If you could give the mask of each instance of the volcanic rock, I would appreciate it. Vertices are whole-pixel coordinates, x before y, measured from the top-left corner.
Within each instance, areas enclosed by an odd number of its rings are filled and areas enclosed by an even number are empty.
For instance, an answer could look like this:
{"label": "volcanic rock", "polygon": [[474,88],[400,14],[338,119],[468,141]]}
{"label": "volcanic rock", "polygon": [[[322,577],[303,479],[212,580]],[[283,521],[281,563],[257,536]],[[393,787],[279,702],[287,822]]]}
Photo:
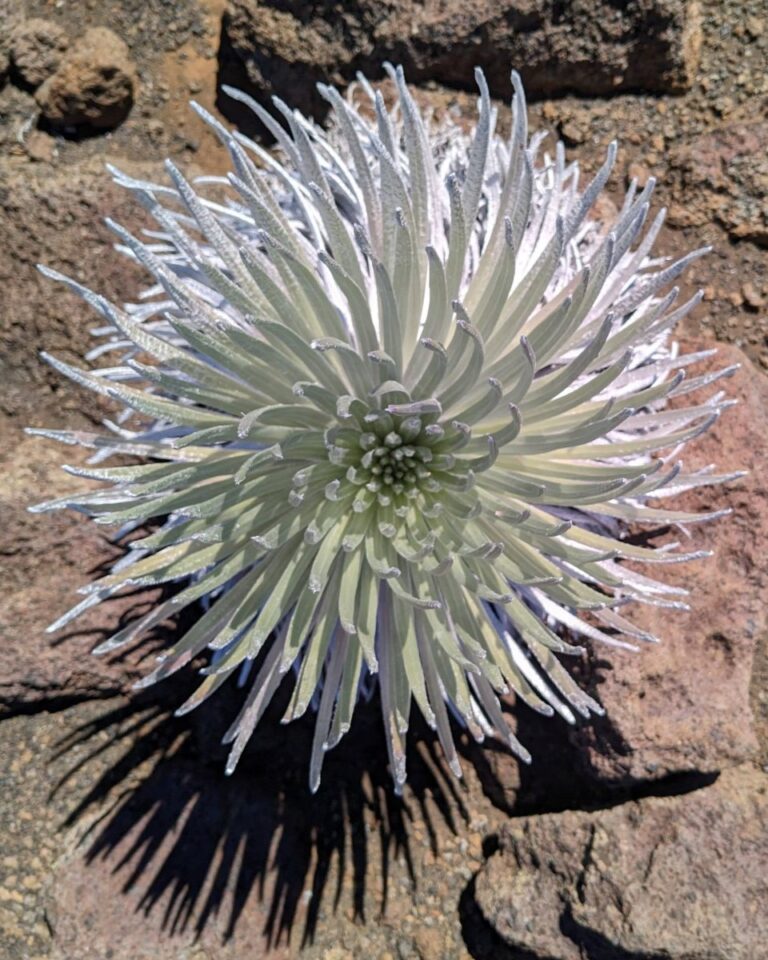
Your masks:
{"label": "volcanic rock", "polygon": [[[722,345],[701,371],[742,364],[733,379],[722,381],[726,394],[739,402],[681,456],[687,469],[714,464],[717,472],[748,470],[746,476],[725,486],[704,487],[669,501],[674,508],[698,512],[732,509],[732,514],[717,521],[689,526],[689,539],[676,530],[665,537],[682,541],[684,550],[711,550],[713,556],[688,563],[656,566],[650,572],[659,579],[690,590],[688,613],[644,606],[633,611],[635,621],[661,641],[634,654],[600,655],[611,667],[596,670],[597,694],[607,713],[608,725],[583,728],[581,743],[587,747],[594,772],[600,778],[613,781],[655,779],[676,773],[717,771],[753,757],[758,746],[749,698],[750,680],[757,647],[768,630],[768,611],[763,600],[768,589],[768,573],[762,560],[768,531],[768,493],[761,477],[768,458],[768,439],[762,426],[768,417],[768,383],[736,347]],[[701,342],[687,345],[690,350],[707,346]]]}
{"label": "volcanic rock", "polygon": [[768,247],[768,121],[760,117],[752,121],[726,124],[678,146],[670,152],[671,184],[678,201],[669,208],[671,225],[684,227],[699,226],[714,221],[723,226],[734,240],[745,239]]}
{"label": "volcanic rock", "polygon": [[724,773],[714,785],[681,796],[654,797],[595,812],[576,811],[512,820],[501,829],[500,849],[480,871],[475,884],[475,900],[487,922],[512,955],[551,960],[613,960],[622,956],[665,960],[751,960],[763,954],[768,930],[768,838],[763,828],[768,812],[768,776],[747,765]]}
{"label": "volcanic rock", "polygon": [[574,3],[480,0],[472,4],[441,0],[413,4],[407,0],[364,0],[340,9],[328,0],[304,5],[287,5],[276,0],[231,0],[224,23],[223,72],[228,82],[248,84],[260,96],[290,91],[291,106],[318,114],[324,107],[313,86],[318,80],[345,85],[361,69],[374,79],[385,61],[402,64],[410,82],[429,80],[474,90],[473,68],[483,67],[493,94],[507,98],[510,92],[509,71],[513,67],[520,71],[530,98],[575,93],[601,96],[623,90],[679,92],[689,88],[696,70],[701,42],[698,3],[669,0],[642,0],[629,6],[583,0]]}
{"label": "volcanic rock", "polygon": [[[70,512],[41,517],[28,514],[26,508],[32,503],[76,490],[79,483],[52,464],[50,442],[22,435],[17,425],[4,419],[0,423],[4,454],[0,458],[4,478],[0,490],[0,519],[3,531],[0,559],[3,569],[4,597],[0,615],[0,714],[29,711],[34,706],[67,703],[80,699],[98,699],[124,692],[148,669],[152,645],[126,655],[100,658],[89,655],[91,648],[147,609],[159,598],[159,590],[124,596],[102,607],[95,607],[52,637],[44,628],[83,598],[75,591],[93,577],[107,573],[107,565],[122,554],[92,523]],[[77,458],[77,451],[67,450],[67,459]]]}
{"label": "volcanic rock", "polygon": [[0,38],[0,87],[3,85],[7,77],[10,67],[10,55],[3,45],[2,38]]}
{"label": "volcanic rock", "polygon": [[[739,349],[718,344],[718,352],[698,372],[742,364],[732,379],[722,381],[726,393],[740,402],[681,454],[686,470],[714,464],[717,471],[748,470],[748,475],[725,486],[704,487],[667,501],[671,508],[701,512],[731,509],[733,514],[712,522],[688,526],[689,537],[680,531],[659,531],[652,543],[681,540],[683,551],[710,550],[714,555],[684,564],[644,566],[644,573],[689,590],[689,612],[634,605],[627,616],[660,640],[633,653],[592,645],[588,660],[577,667],[579,683],[590,688],[607,714],[570,729],[560,722],[532,718],[522,705],[516,708],[517,733],[533,754],[536,771],[523,770],[502,751],[488,753],[489,766],[508,806],[524,813],[531,809],[560,809],[575,803],[594,802],[612,791],[630,791],[640,783],[716,772],[754,758],[759,747],[750,700],[750,681],[759,645],[768,632],[768,612],[764,600],[768,586],[768,572],[762,559],[768,531],[768,493],[763,482],[764,465],[768,460],[768,439],[762,426],[768,418],[768,380],[759,374]],[[685,343],[686,352],[706,349],[711,343],[702,341]],[[548,772],[539,780],[540,768]]]}
{"label": "volcanic rock", "polygon": [[87,30],[63,59],[58,69],[37,91],[36,98],[44,117],[54,126],[84,126],[102,130],[115,128],[125,119],[133,102],[137,71],[125,43],[107,28],[98,27]]}
{"label": "volcanic rock", "polygon": [[16,71],[22,82],[32,87],[37,87],[57,69],[69,44],[69,39],[65,31],[58,25],[50,21],[37,18],[32,18],[23,21],[16,27],[11,36],[11,58]]}

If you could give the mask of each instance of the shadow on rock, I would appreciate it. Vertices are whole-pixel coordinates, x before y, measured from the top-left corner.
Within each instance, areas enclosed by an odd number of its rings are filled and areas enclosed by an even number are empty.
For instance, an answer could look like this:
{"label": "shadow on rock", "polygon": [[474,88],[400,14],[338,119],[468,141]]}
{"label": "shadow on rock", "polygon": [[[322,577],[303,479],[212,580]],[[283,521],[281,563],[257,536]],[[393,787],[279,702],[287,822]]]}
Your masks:
{"label": "shadow on rock", "polygon": [[575,944],[588,960],[667,960],[668,953],[652,953],[627,950],[616,944],[602,934],[578,922],[574,916],[570,907],[566,907],[561,918],[560,928],[563,935]]}
{"label": "shadow on rock", "polygon": [[[457,832],[469,818],[465,787],[455,781],[439,755],[439,747],[427,729],[414,729],[410,748],[408,786],[402,799],[393,794],[377,702],[361,703],[350,734],[326,757],[322,785],[314,797],[306,786],[313,717],[281,727],[279,704],[265,717],[233,777],[223,776],[225,749],[219,745],[228,721],[238,693],[234,688],[186,718],[173,719],[165,705],[181,692],[166,689],[146,693],[111,707],[61,740],[55,759],[69,765],[52,790],[55,794],[84,779],[91,785],[77,800],[63,827],[83,829],[86,864],[106,863],[119,888],[146,915],[162,910],[162,929],[168,934],[201,933],[216,915],[225,939],[231,938],[253,891],[262,907],[265,940],[270,947],[289,941],[296,926],[302,926],[302,944],[311,943],[321,911],[352,907],[355,920],[365,921],[367,908],[386,912],[391,864],[395,858],[406,864],[411,883],[415,885],[425,846],[437,857],[440,835]],[[119,747],[120,759],[105,761],[105,755]]]}
{"label": "shadow on rock", "polygon": [[[220,741],[243,695],[232,683],[187,717],[173,718],[169,706],[183,701],[195,681],[192,676],[175,678],[130,698],[113,700],[60,740],[54,766],[64,770],[52,793],[73,795],[64,827],[81,837],[84,867],[97,884],[107,884],[110,892],[125,897],[125,909],[153,916],[165,934],[200,937],[209,925],[227,941],[234,937],[248,906],[248,936],[258,932],[270,949],[293,941],[296,930],[302,944],[312,943],[318,923],[338,911],[360,923],[384,916],[392,896],[402,900],[418,887],[426,861],[437,862],[447,837],[463,834],[472,819],[494,810],[511,817],[583,806],[611,805],[643,788],[638,784],[615,787],[597,782],[580,745],[580,733],[558,720],[541,718],[520,707],[515,711],[517,732],[535,756],[531,767],[520,766],[502,746],[490,740],[480,747],[456,731],[467,783],[454,780],[431,731],[414,714],[409,746],[409,779],[403,798],[393,795],[377,698],[359,704],[351,731],[325,758],[322,784],[316,796],[309,792],[307,780],[314,719],[310,715],[285,727],[279,722],[291,691],[280,690],[232,777],[223,776],[226,752]],[[472,892],[466,888],[460,915],[467,945],[486,937],[471,908]],[[605,663],[583,664],[583,682],[599,695],[599,680]],[[619,751],[609,720],[590,731]],[[492,845],[496,825],[490,820],[484,829]],[[479,947],[473,956],[492,956]]]}

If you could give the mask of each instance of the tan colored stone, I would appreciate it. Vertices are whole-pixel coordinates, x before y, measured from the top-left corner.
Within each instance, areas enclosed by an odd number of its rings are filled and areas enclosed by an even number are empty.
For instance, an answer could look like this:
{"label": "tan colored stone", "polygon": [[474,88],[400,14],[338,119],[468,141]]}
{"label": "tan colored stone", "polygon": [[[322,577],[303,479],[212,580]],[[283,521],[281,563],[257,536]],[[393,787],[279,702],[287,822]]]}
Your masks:
{"label": "tan colored stone", "polygon": [[36,99],[45,118],[52,124],[59,126],[86,126],[98,129],[112,129],[125,119],[133,103],[136,81],[136,69],[125,43],[107,28],[96,27],[88,30],[67,53],[56,72],[37,90]]}
{"label": "tan colored stone", "polygon": [[11,59],[17,74],[22,81],[32,87],[37,87],[56,71],[69,44],[67,33],[57,24],[47,20],[38,18],[30,18],[17,25],[11,36]]}
{"label": "tan colored stone", "polygon": [[670,210],[670,222],[677,226],[701,226],[715,219],[734,239],[745,239],[763,246],[768,246],[768,208],[765,199],[768,194],[768,123],[762,114],[752,121],[726,123],[690,141],[679,144],[669,154],[670,182],[675,200]]}
{"label": "tan colored stone", "polygon": [[763,826],[768,815],[768,777],[747,765],[724,774],[714,785],[681,796],[647,799],[596,812],[573,811],[512,821],[502,830],[501,849],[478,874],[475,899],[487,921],[510,950],[530,951],[530,955],[575,960],[585,957],[656,956],[671,960],[752,960],[761,955],[768,932],[768,841]]}

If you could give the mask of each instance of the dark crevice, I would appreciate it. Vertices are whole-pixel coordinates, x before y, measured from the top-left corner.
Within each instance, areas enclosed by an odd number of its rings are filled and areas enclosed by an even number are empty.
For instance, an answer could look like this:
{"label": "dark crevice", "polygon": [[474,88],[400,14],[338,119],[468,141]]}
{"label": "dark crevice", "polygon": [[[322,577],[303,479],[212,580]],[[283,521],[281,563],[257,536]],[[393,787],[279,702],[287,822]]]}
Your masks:
{"label": "dark crevice", "polygon": [[581,866],[575,886],[575,890],[578,898],[581,903],[586,902],[586,887],[589,868],[592,863],[592,857],[596,832],[595,824],[590,824],[589,836],[582,852],[581,862]]}
{"label": "dark crevice", "polygon": [[[476,874],[463,891],[459,901],[459,915],[464,943],[473,960],[563,960],[560,954],[544,953],[508,943],[484,916],[476,899]],[[669,953],[664,953],[627,950],[587,925],[581,923],[574,917],[571,905],[566,903],[560,918],[560,933],[578,947],[584,960],[669,960]]]}
{"label": "dark crevice", "polygon": [[[133,105],[132,101],[122,115],[117,118],[110,129],[91,125],[87,123],[69,124],[55,123],[40,114],[36,124],[37,129],[53,137],[60,138],[75,143],[80,143],[92,140],[98,140],[122,123],[128,116]],[[97,91],[93,91],[93,95],[97,97]]]}
{"label": "dark crevice", "polygon": [[585,960],[670,960],[668,953],[648,952],[639,952],[625,949],[618,945],[602,934],[587,926],[578,922],[573,915],[570,905],[567,905],[561,915],[560,926],[561,933],[579,947]]}
{"label": "dark crevice", "polygon": [[545,955],[525,949],[509,946],[485,917],[480,909],[475,897],[476,875],[469,883],[460,897],[458,910],[463,939],[468,952],[474,960],[560,960],[560,958]]}
{"label": "dark crevice", "polygon": [[498,833],[492,833],[484,837],[482,841],[482,851],[484,859],[488,859],[500,849],[500,839]]}
{"label": "dark crevice", "polygon": [[546,814],[553,814],[571,811],[594,812],[611,809],[629,802],[642,800],[646,798],[680,796],[711,786],[720,777],[720,771],[679,771],[654,780],[632,781],[627,783],[617,784],[606,783],[593,787],[591,792],[594,796],[572,803],[555,801],[522,811],[511,813],[512,817],[525,817]]}

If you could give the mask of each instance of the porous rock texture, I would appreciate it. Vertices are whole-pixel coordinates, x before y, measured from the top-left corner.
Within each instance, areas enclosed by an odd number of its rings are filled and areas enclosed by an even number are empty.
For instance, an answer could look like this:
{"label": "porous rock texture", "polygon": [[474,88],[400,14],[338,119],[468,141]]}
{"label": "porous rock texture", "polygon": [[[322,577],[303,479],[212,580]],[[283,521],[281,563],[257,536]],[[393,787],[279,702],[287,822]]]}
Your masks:
{"label": "porous rock texture", "polygon": [[640,957],[655,960],[754,960],[756,946],[768,939],[768,836],[763,828],[768,814],[768,779],[765,774],[744,766],[722,774],[715,784],[689,795],[643,799],[596,812],[571,811],[512,821],[501,830],[499,852],[492,856],[476,878],[475,899],[484,917],[508,950],[499,956],[520,956],[564,960],[611,960]]}
{"label": "porous rock texture", "polygon": [[87,613],[75,630],[65,630],[54,638],[40,631],[39,610],[55,607],[62,614],[79,600],[76,590],[121,554],[97,528],[86,529],[82,517],[58,515],[42,531],[26,508],[40,498],[41,490],[71,491],[76,484],[52,464],[32,438],[17,434],[7,417],[1,417],[0,430],[4,450],[0,460],[6,478],[0,495],[0,521],[3,530],[0,557],[4,569],[2,606],[0,613],[0,714],[54,703],[67,704],[82,698],[98,699],[126,692],[141,675],[140,663],[151,659],[152,645],[119,658],[96,658],[89,655],[94,645],[134,617],[142,614],[159,595],[159,590],[120,598],[105,615]]}
{"label": "porous rock texture", "polygon": [[85,126],[97,129],[112,129],[124,120],[133,103],[136,80],[136,69],[125,43],[108,28],[96,27],[87,30],[66,54],[55,73],[48,78],[37,91],[36,99],[45,118],[54,126]]}
{"label": "porous rock texture", "polygon": [[294,104],[309,113],[323,109],[314,87],[316,81],[348,83],[359,69],[375,77],[386,60],[402,64],[412,82],[429,80],[461,87],[471,86],[474,66],[484,69],[492,92],[507,96],[510,63],[520,69],[529,97],[548,97],[570,92],[595,96],[626,90],[678,92],[689,88],[696,70],[701,40],[698,3],[693,0],[641,0],[622,6],[606,0],[579,0],[566,4],[548,0],[478,0],[469,4],[460,0],[386,0],[364,0],[341,7],[331,0],[288,5],[277,0],[231,0],[225,19],[225,36],[233,54],[256,92],[291,93]]}
{"label": "porous rock texture", "polygon": [[12,64],[19,78],[31,87],[37,87],[58,68],[64,53],[69,45],[69,38],[65,30],[55,23],[41,18],[32,18],[22,21],[12,30],[10,40]]}
{"label": "porous rock texture", "polygon": [[[126,258],[114,255],[114,237],[101,221],[106,212],[137,230],[142,222],[123,191],[117,188],[106,173],[103,159],[92,158],[73,167],[48,165],[33,168],[24,175],[10,164],[0,172],[0,229],[5,240],[0,260],[0,284],[3,290],[3,309],[0,315],[0,371],[2,375],[1,408],[18,428],[34,419],[33,407],[48,406],[43,415],[61,418],[61,423],[84,412],[92,418],[99,414],[99,406],[83,407],[82,397],[62,385],[56,385],[50,368],[41,363],[38,355],[43,346],[76,362],[86,348],[93,318],[79,308],[76,297],[61,291],[52,297],[50,285],[35,269],[39,261],[80,277],[83,283],[100,286],[108,296],[127,299],[141,290],[141,272]],[[133,166],[137,174],[149,169]],[[54,400],[46,386],[57,391]],[[83,257],[84,247],[88,246],[89,256]]]}
{"label": "porous rock texture", "polygon": [[746,239],[768,248],[768,121],[764,117],[723,124],[714,130],[679,145],[670,153],[671,185],[679,198],[670,210],[672,222],[680,226],[700,226],[712,218],[725,228],[733,240]]}
{"label": "porous rock texture", "polygon": [[[113,251],[114,238],[101,221],[102,212],[110,211],[132,229],[139,230],[144,219],[106,174],[102,162],[92,160],[72,170],[45,167],[25,178],[9,177],[0,214],[0,227],[6,239],[5,255],[0,258],[0,280],[5,304],[0,322],[0,365],[3,387],[0,397],[0,465],[4,478],[0,490],[1,560],[4,570],[4,601],[0,609],[0,712],[52,701],[68,703],[81,697],[103,697],[127,691],[140,674],[138,664],[147,660],[148,650],[123,658],[97,659],[88,652],[128,617],[137,615],[157,594],[119,598],[108,613],[85,614],[85,619],[55,638],[40,630],[40,612],[53,621],[79,600],[76,590],[120,554],[106,533],[73,514],[51,516],[52,523],[42,525],[26,509],[55,490],[64,494],[83,482],[60,471],[59,463],[83,461],[77,450],[60,447],[57,460],[39,442],[21,432],[23,425],[76,425],[86,429],[110,411],[101,401],[86,405],[77,392],[57,383],[49,367],[41,363],[37,352],[44,347],[79,364],[94,320],[71,294],[60,291],[52,298],[50,286],[35,268],[42,260],[119,300],[136,296],[143,285],[140,269]],[[148,168],[139,164],[129,167],[136,176],[151,175]],[[91,255],[81,256],[86,246]]]}

